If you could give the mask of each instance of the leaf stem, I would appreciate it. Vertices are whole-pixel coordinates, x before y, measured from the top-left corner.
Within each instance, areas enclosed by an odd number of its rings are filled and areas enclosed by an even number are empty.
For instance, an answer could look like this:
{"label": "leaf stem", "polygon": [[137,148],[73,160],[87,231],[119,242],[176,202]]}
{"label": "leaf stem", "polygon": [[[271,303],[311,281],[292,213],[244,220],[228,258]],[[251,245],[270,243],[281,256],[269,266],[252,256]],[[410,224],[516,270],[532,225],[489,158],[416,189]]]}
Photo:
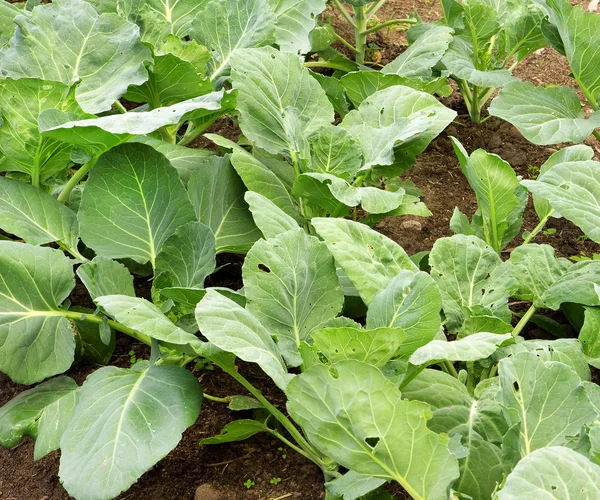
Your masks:
{"label": "leaf stem", "polygon": [[223,398],[210,395],[206,393],[203,393],[203,397],[208,400],[220,403],[229,404],[231,399],[227,398]]}
{"label": "leaf stem", "polygon": [[317,67],[334,69],[344,71],[346,72],[348,70],[347,66],[326,61],[311,61],[306,63],[305,61],[304,66],[308,68],[319,68]]}
{"label": "leaf stem", "polygon": [[448,370],[449,374],[453,376],[454,378],[458,378],[458,374],[454,366],[450,361],[446,360],[443,364],[446,369]]}
{"label": "leaf stem", "polygon": [[119,112],[120,113],[124,114],[128,112],[127,111],[125,107],[123,106],[119,100],[117,100],[114,102],[114,106]]}
{"label": "leaf stem", "polygon": [[60,193],[57,198],[58,202],[64,203],[67,201],[71,193],[79,183],[87,174],[90,169],[94,164],[98,158],[93,158],[78,169],[69,180]]}
{"label": "leaf stem", "polygon": [[517,324],[514,328],[512,332],[513,338],[515,338],[521,333],[524,328],[536,311],[536,307],[532,304],[530,307]]}
{"label": "leaf stem", "polygon": [[365,6],[354,7],[355,19],[356,19],[355,30],[356,59],[357,64],[364,64],[365,58],[367,33],[367,19],[365,15]]}
{"label": "leaf stem", "polygon": [[[151,346],[152,344],[152,338],[128,327],[116,321],[108,319],[108,325],[115,330],[128,335],[145,344]],[[86,321],[91,323],[100,324],[104,321],[104,317],[94,314],[89,314],[73,311],[65,311],[63,316],[69,319],[81,321]]]}
{"label": "leaf stem", "polygon": [[597,140],[600,141],[600,130],[595,129],[592,133]]}
{"label": "leaf stem", "polygon": [[526,238],[524,238],[523,245],[529,244],[537,235],[544,227],[551,216],[555,210],[552,208],[540,221],[538,225],[532,230]]}
{"label": "leaf stem", "polygon": [[351,18],[349,14],[346,10],[342,5],[339,0],[333,0],[334,5],[335,5],[345,19],[354,27],[356,27],[356,25],[355,21]]}
{"label": "leaf stem", "polygon": [[338,34],[334,32],[334,34],[335,38],[348,48],[348,49],[352,51],[356,54],[358,53],[358,50],[349,42],[341,36]]}
{"label": "leaf stem", "polygon": [[373,27],[366,29],[362,34],[370,34],[378,31],[386,27],[401,24],[415,24],[418,22],[413,19],[394,19],[379,24]]}
{"label": "leaf stem", "polygon": [[367,19],[371,19],[371,17],[388,1],[386,0],[380,0],[376,3],[374,3],[369,6],[366,10],[365,14]]}

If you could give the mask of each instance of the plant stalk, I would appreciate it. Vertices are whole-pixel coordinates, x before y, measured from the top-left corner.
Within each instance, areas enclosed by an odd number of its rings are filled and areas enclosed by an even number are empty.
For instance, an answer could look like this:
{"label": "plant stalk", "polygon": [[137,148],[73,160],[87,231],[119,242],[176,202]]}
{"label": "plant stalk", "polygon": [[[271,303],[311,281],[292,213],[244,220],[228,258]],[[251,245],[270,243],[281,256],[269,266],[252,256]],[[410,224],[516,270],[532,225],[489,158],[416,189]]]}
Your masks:
{"label": "plant stalk", "polygon": [[364,32],[365,35],[373,33],[378,31],[386,27],[395,25],[404,24],[416,24],[417,21],[412,19],[394,19],[379,24],[371,28],[366,29]]}
{"label": "plant stalk", "polygon": [[71,193],[79,183],[87,174],[90,169],[94,164],[98,158],[93,158],[78,169],[69,180],[60,193],[57,198],[58,202],[64,203],[67,201]]}
{"label": "plant stalk", "polygon": [[474,86],[472,92],[472,97],[470,113],[471,119],[473,123],[480,123],[481,119],[481,109],[482,105],[480,99],[478,86]]}
{"label": "plant stalk", "polygon": [[375,3],[372,3],[366,10],[366,15],[367,19],[371,19],[374,14],[388,1],[386,0],[380,0]]}
{"label": "plant stalk", "polygon": [[354,27],[356,27],[356,24],[347,11],[343,6],[339,0],[333,0],[334,5],[335,5],[345,19]]}
{"label": "plant stalk", "polygon": [[446,360],[443,364],[444,366],[448,371],[454,378],[458,378],[458,374],[454,366],[450,361]]}
{"label": "plant stalk", "polygon": [[[128,335],[145,344],[151,346],[152,344],[152,339],[148,336],[123,325],[116,321],[108,319],[107,322],[110,327],[115,330]],[[86,321],[91,323],[100,324],[104,321],[104,317],[94,314],[89,314],[73,311],[66,311],[61,315],[69,319],[81,321]]]}
{"label": "plant stalk", "polygon": [[513,338],[516,338],[522,331],[530,319],[535,314],[536,310],[535,306],[531,305],[530,307],[517,324],[514,328],[512,332]]}
{"label": "plant stalk", "polygon": [[552,208],[545,217],[541,219],[539,223],[529,234],[523,241],[523,245],[529,244],[542,230],[555,210]]}
{"label": "plant stalk", "polygon": [[125,107],[121,104],[119,100],[118,100],[114,102],[114,106],[119,112],[119,113],[123,114],[127,113],[127,111]]}
{"label": "plant stalk", "polygon": [[365,14],[365,6],[354,7],[355,19],[356,19],[355,30],[356,59],[357,63],[362,65],[365,61],[366,43],[368,31],[367,26],[368,20]]}
{"label": "plant stalk", "polygon": [[600,130],[594,130],[592,133],[597,140],[600,141]]}

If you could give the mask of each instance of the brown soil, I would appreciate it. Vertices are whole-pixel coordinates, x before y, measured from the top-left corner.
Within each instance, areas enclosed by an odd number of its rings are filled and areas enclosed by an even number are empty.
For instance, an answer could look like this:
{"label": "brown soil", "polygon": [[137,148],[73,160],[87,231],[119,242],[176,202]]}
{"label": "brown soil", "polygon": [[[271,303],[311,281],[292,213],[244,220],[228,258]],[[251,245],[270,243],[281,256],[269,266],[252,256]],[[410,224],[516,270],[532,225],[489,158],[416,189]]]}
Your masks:
{"label": "brown soil", "polygon": [[[179,446],[119,498],[156,500],[171,499],[193,499],[198,487],[198,500],[264,500],[281,498],[315,500],[324,498],[322,475],[316,467],[275,439],[259,435],[244,442],[218,446],[199,446],[200,439],[217,434],[228,421],[245,416],[230,411],[222,404],[205,401],[198,422],[186,431]],[[558,147],[535,146],[528,142],[510,125],[493,118],[480,125],[470,123],[459,95],[455,94],[444,102],[459,113],[457,120],[419,157],[416,166],[404,175],[423,190],[425,202],[433,215],[426,219],[407,217],[391,218],[380,223],[377,229],[399,243],[410,253],[430,249],[437,238],[451,235],[448,224],[455,206],[470,216],[476,208],[474,196],[461,173],[448,136],[456,136],[470,152],[478,148],[500,155],[524,178],[532,177],[530,166],[540,166]],[[0,500],[60,500],[69,498],[57,479],[59,454],[55,452],[36,463],[33,462],[33,441],[27,439],[12,450],[0,449]],[[565,60],[548,48],[522,63],[515,73],[522,79],[539,83],[553,83],[574,86]],[[599,246],[583,238],[581,231],[567,221],[553,219],[548,226],[556,229],[555,235],[541,235],[535,241],[552,244],[562,256],[599,252]],[[391,0],[378,14],[379,20],[406,17],[415,9],[428,22],[440,17],[438,2],[423,0]],[[216,396],[244,394],[244,390],[218,369],[196,371],[206,393]],[[239,289],[242,256],[220,256],[218,265],[227,265],[210,279],[210,286],[226,286]],[[405,48],[405,34],[397,30],[389,36],[383,30],[368,39],[381,47],[381,65],[392,60]],[[274,403],[284,409],[284,397],[257,367],[241,363],[240,370]],[[112,362],[118,366],[129,366],[131,349],[139,359],[148,357],[148,349],[126,337],[119,337]],[[240,133],[232,119],[226,118],[214,124],[209,130],[236,141]],[[0,406],[25,389],[0,374]],[[334,15],[334,25],[341,34],[351,40],[351,32],[343,19],[328,8],[326,15]],[[75,366],[67,373],[80,384],[95,367]],[[73,304],[93,307],[85,292],[79,285],[71,296]],[[532,207],[528,205],[523,228],[531,230],[538,222]],[[149,297],[150,284],[147,278],[136,279],[136,288],[140,296]],[[192,146],[215,148],[211,142],[201,137]],[[591,140],[587,143],[600,153],[598,141]],[[408,498],[398,487],[393,492],[399,498]],[[250,478],[256,484],[247,489],[243,483]],[[282,478],[276,486],[269,483],[272,478]]]}

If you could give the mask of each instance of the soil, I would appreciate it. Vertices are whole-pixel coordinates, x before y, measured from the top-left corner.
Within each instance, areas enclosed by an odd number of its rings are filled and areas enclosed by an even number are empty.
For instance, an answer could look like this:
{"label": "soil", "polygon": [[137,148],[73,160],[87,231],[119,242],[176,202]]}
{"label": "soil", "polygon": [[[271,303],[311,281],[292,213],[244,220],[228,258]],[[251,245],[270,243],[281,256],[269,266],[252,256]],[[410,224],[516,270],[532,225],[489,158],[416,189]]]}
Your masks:
{"label": "soil", "polygon": [[[240,443],[217,446],[199,446],[200,439],[217,434],[230,420],[250,415],[230,411],[222,404],[205,400],[198,422],[187,430],[177,448],[138,481],[121,499],[147,499],[248,500],[289,499],[318,500],[324,498],[322,474],[314,465],[275,439],[259,435]],[[443,101],[458,112],[458,119],[419,157],[415,166],[404,175],[424,192],[424,201],[432,213],[430,218],[400,217],[387,219],[377,226],[377,230],[399,243],[409,254],[430,249],[438,238],[451,235],[448,223],[456,206],[470,217],[476,208],[475,198],[460,170],[450,142],[449,136],[457,137],[469,152],[481,147],[507,160],[523,178],[535,177],[535,169],[562,146],[535,146],[525,140],[513,126],[492,117],[483,124],[475,125],[470,122],[458,93]],[[27,439],[11,450],[0,448],[0,500],[61,500],[69,498],[57,479],[59,454],[55,452],[37,462],[33,462],[33,441]],[[575,86],[565,60],[549,48],[533,55],[517,69],[516,76],[536,84],[549,83]],[[567,221],[554,219],[547,226],[557,230],[553,235],[540,235],[535,241],[551,244],[561,256],[600,253],[600,246],[586,239],[580,230]],[[440,17],[439,2],[422,0],[390,0],[378,13],[379,20],[406,17],[415,9],[426,22]],[[246,393],[231,378],[214,369],[195,370],[206,394],[221,396]],[[220,271],[210,278],[210,286],[225,286],[236,289],[241,286],[240,274],[243,257],[235,255],[219,256]],[[380,48],[380,65],[390,61],[405,49],[405,35],[402,31],[382,32],[369,36],[369,42],[375,42]],[[240,363],[239,370],[276,405],[284,409],[285,399],[257,366]],[[148,358],[148,348],[124,336],[119,336],[111,364],[124,367],[130,366],[130,350],[139,358]],[[13,383],[0,373],[0,407],[26,388]],[[230,117],[214,123],[210,131],[235,140],[239,137],[239,129]],[[334,27],[344,36],[352,40],[352,34],[343,18],[328,8],[324,17],[333,16]],[[70,298],[73,304],[93,307],[83,287],[79,283]],[[67,373],[81,384],[87,375],[98,367],[78,365]],[[149,298],[151,285],[148,278],[137,278],[136,285],[137,295]],[[539,222],[530,203],[525,213],[524,229],[531,230]],[[215,149],[213,143],[200,137],[191,146]],[[600,143],[590,139],[587,143],[597,151],[596,159],[600,158]],[[392,492],[400,499],[409,497],[397,487]],[[250,489],[243,485],[248,479],[256,483]],[[270,484],[273,478],[281,478],[279,484]]]}

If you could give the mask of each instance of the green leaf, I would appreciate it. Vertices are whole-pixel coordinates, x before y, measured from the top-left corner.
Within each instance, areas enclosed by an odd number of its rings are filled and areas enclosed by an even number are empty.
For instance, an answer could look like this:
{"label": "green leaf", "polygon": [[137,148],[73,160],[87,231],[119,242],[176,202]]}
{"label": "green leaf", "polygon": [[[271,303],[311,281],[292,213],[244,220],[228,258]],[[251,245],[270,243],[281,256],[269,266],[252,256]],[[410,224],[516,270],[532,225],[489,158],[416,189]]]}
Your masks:
{"label": "green leaf", "polygon": [[122,263],[101,256],[97,256],[91,261],[86,262],[77,268],[77,274],[85,286],[93,300],[101,296],[119,294],[135,297],[134,283],[133,278],[129,271]]}
{"label": "green leaf", "polygon": [[310,171],[326,174],[332,174],[349,181],[359,170],[362,164],[362,151],[359,145],[345,129],[333,125],[321,127],[313,137],[309,139],[310,145],[311,156]]}
{"label": "green leaf", "polygon": [[557,310],[562,303],[570,302],[587,306],[600,306],[600,271],[600,261],[582,261],[575,264],[565,273],[547,290],[542,299],[547,308]]}
{"label": "green leaf", "polygon": [[[76,350],[75,362],[84,361],[92,365],[106,365],[110,362],[116,343],[116,336],[114,332],[110,327],[106,318],[103,318],[104,321],[100,323],[94,323],[86,321],[73,320],[75,326]],[[77,312],[81,311],[85,314],[93,314],[93,311],[86,308],[75,307],[70,311]]]}
{"label": "green leaf", "polygon": [[497,155],[488,153],[482,149],[478,149],[471,154],[464,167],[465,174],[471,187],[475,192],[478,204],[477,216],[481,218],[486,242],[498,252],[507,245],[520,230],[522,223],[522,216],[527,199],[525,195],[520,195],[523,190],[515,173],[510,165]]}
{"label": "green leaf", "polygon": [[527,244],[517,247],[511,252],[509,261],[512,267],[512,274],[519,286],[518,290],[514,293],[514,297],[520,300],[532,301],[535,308],[543,307],[543,298],[547,290],[564,274],[569,270],[572,264],[569,260],[562,258],[556,258],[554,248],[548,245]]}
{"label": "green leaf", "polygon": [[187,185],[193,172],[198,169],[202,168],[204,159],[208,157],[214,156],[214,153],[205,149],[190,148],[174,144],[171,144],[159,139],[155,139],[147,136],[137,136],[129,142],[138,142],[150,145],[159,152],[163,154],[170,161],[172,166],[176,168],[182,181]]}
{"label": "green leaf", "polygon": [[450,44],[448,49],[442,58],[442,62],[453,77],[466,81],[475,86],[490,88],[500,87],[516,79],[508,69],[488,70],[489,71],[477,69],[474,63],[474,51],[472,45],[458,38],[455,38]]}
{"label": "green leaf", "polygon": [[317,330],[313,333],[314,346],[325,355],[331,364],[350,359],[360,361],[381,368],[397,354],[406,336],[401,328],[379,328],[367,330],[354,327],[330,327]]}
{"label": "green leaf", "polygon": [[402,271],[389,282],[388,286],[377,294],[369,305],[366,324],[367,328],[400,328],[407,334],[400,350],[401,357],[406,358],[418,348],[434,339],[441,327],[441,320],[440,313],[442,305],[441,295],[434,281],[426,272]]}
{"label": "green leaf", "polygon": [[[576,145],[564,148],[552,154],[544,164],[540,168],[538,177],[546,173],[548,170],[556,165],[566,162],[588,161],[593,159],[594,155],[594,150],[588,146],[584,145]],[[552,208],[549,203],[545,200],[533,195],[533,201],[536,212],[540,220],[548,216]],[[552,215],[555,217],[561,217],[559,213],[555,210]]]}
{"label": "green leaf", "polygon": [[0,241],[0,370],[8,375],[13,381],[23,384],[31,384],[65,371],[70,367],[73,361],[75,344],[72,325],[64,316],[60,306],[69,295],[75,284],[72,267],[73,263],[60,251],[44,247],[36,247],[25,244],[8,241]]}
{"label": "green leaf", "polygon": [[200,441],[201,445],[221,444],[225,443],[242,441],[247,439],[258,433],[265,432],[270,433],[270,429],[263,423],[256,420],[248,419],[240,419],[229,423],[224,426],[219,435],[209,438],[205,438]]}
{"label": "green leaf", "polygon": [[288,215],[270,200],[262,195],[253,191],[247,191],[244,198],[248,205],[256,224],[262,233],[265,239],[272,238],[282,233],[300,228],[296,220]]}
{"label": "green leaf", "polygon": [[173,106],[154,109],[150,111],[108,115],[97,118],[81,118],[75,115],[54,110],[47,110],[40,115],[40,129],[44,136],[73,144],[78,144],[89,147],[93,151],[102,152],[137,135],[144,135],[155,131],[160,128],[172,125],[177,127],[180,122],[208,115],[220,110],[224,93],[222,90],[171,105]]}
{"label": "green leaf", "polygon": [[348,131],[362,148],[364,159],[363,169],[378,165],[391,165],[394,160],[394,147],[398,144],[397,153],[413,158],[422,152],[430,142],[434,138],[454,119],[456,113],[442,105],[431,95],[403,86],[394,86],[379,91],[367,98],[357,109],[352,111],[345,116],[340,126]]}
{"label": "green leaf", "polygon": [[311,49],[310,38],[310,33],[315,27],[319,14],[325,10],[326,0],[306,0],[302,1],[292,0],[268,0],[276,14],[275,41],[282,51],[296,54],[300,53],[304,54]]}
{"label": "green leaf", "polygon": [[69,87],[61,83],[36,79],[24,78],[19,80],[8,79],[0,80],[0,109],[2,120],[0,131],[0,151],[5,157],[0,169],[4,171],[14,171],[23,172],[42,182],[66,169],[70,162],[70,153],[73,146],[69,143],[58,143],[53,139],[41,137],[37,119],[43,110],[55,108],[73,112],[81,110],[74,100],[68,97]]}
{"label": "green leaf", "polygon": [[325,242],[336,261],[356,288],[366,305],[370,304],[379,292],[389,286],[391,280],[403,270],[418,271],[416,267],[402,248],[393,241],[379,233],[360,223],[342,219],[328,218],[314,218],[311,222],[319,235]]}
{"label": "green leaf", "polygon": [[[212,56],[208,48],[198,44],[194,40],[188,41],[183,40],[173,34],[169,34],[163,43],[159,44],[155,49],[161,55],[171,54],[179,58],[192,64],[198,74],[205,76],[207,72],[207,65]],[[202,6],[205,2],[197,2],[197,5]]]}
{"label": "green leaf", "polygon": [[7,448],[11,448],[19,444],[26,435],[35,439],[38,435],[39,419],[50,405],[64,396],[75,391],[78,387],[74,380],[64,375],[47,381],[31,389],[22,392],[6,404],[0,408],[0,445]]}
{"label": "green leaf", "polygon": [[130,258],[142,264],[149,261],[155,266],[156,258],[164,243],[178,227],[195,219],[193,209],[176,171],[165,157],[147,145],[133,143],[119,146],[104,154],[92,169],[83,194],[79,214],[83,241],[100,255],[111,258]]}
{"label": "green leaf", "polygon": [[432,269],[431,275],[440,289],[447,328],[451,332],[460,331],[465,319],[465,308],[471,308],[475,306],[483,306],[489,314],[509,323],[512,315],[507,305],[508,298],[516,287],[516,282],[509,273],[509,266],[501,266],[502,261],[497,253],[481,239],[473,236],[457,235],[450,238],[443,238],[436,241],[430,254],[429,261]]}
{"label": "green leaf", "polygon": [[333,259],[326,245],[314,237],[309,236],[300,228],[279,235],[269,240],[259,240],[247,254],[242,271],[244,282],[244,291],[248,302],[246,308],[271,334],[277,337],[279,349],[292,367],[301,363],[298,353],[300,343],[310,338],[312,331],[321,324],[335,317],[341,312],[344,301],[343,291],[339,284]]}
{"label": "green leaf", "polygon": [[199,74],[195,66],[190,62],[184,60],[173,54],[155,54],[154,63],[150,69],[147,81],[141,85],[129,88],[124,98],[133,102],[149,104],[150,109],[173,105],[179,102],[197,97],[204,94],[210,93],[213,89],[212,85],[202,73]]}
{"label": "green leaf", "polygon": [[[271,153],[292,156],[297,152],[296,141],[310,136],[322,126],[329,124],[333,121],[333,108],[321,86],[310,74],[309,70],[304,68],[296,55],[283,53],[269,47],[258,49],[247,49],[236,51],[231,58],[233,87],[238,90],[237,107],[240,113],[240,126],[244,134],[258,146]],[[296,129],[291,130],[288,115],[296,113],[298,121]]]}
{"label": "green leaf", "polygon": [[535,144],[545,145],[566,142],[580,143],[584,141],[600,124],[600,113],[593,113],[587,120],[576,92],[572,88],[563,86],[547,88],[533,85],[529,82],[510,82],[500,92],[498,96],[492,102],[489,108],[489,113],[511,123],[516,126],[526,139]]}
{"label": "green leaf", "polygon": [[123,295],[108,295],[99,297],[94,301],[103,312],[125,326],[144,334],[154,339],[179,346],[191,345],[193,347],[200,343],[199,339],[194,335],[173,324],[162,312],[158,307],[145,299]]}
{"label": "green leaf", "polygon": [[325,484],[328,493],[337,497],[340,497],[344,500],[355,500],[382,486],[386,481],[382,479],[364,475],[358,474],[352,471],[348,471],[343,476]]}
{"label": "green leaf", "polygon": [[293,375],[287,373],[287,368],[270,334],[250,312],[217,292],[209,289],[204,297],[196,307],[196,318],[202,334],[213,344],[221,350],[232,353],[244,361],[256,363],[270,376],[278,387],[284,391]]}
{"label": "green leaf", "polygon": [[595,12],[585,12],[581,6],[573,7],[565,0],[537,0],[537,3],[541,3],[549,9],[549,18],[556,27],[562,40],[565,53],[571,67],[573,75],[583,92],[586,98],[593,108],[597,110],[600,97],[600,79],[598,79],[598,71],[600,67],[600,19]]}
{"label": "green leaf", "polygon": [[485,43],[492,36],[500,30],[500,25],[498,21],[498,14],[493,2],[488,2],[484,0],[467,0],[462,3],[464,14],[465,30],[469,35],[473,43],[481,42]]}
{"label": "green leaf", "polygon": [[81,81],[75,91],[75,96],[83,111],[95,113],[110,109],[114,101],[124,94],[128,86],[141,84],[148,78],[144,63],[151,60],[151,53],[140,41],[137,27],[114,14],[99,14],[91,5],[81,0],[57,0],[52,3],[35,8],[30,16],[19,15],[15,19],[18,28],[9,45],[0,51],[0,70],[5,77],[16,79],[25,78],[36,78],[61,82],[68,85]]}
{"label": "green leaf", "polygon": [[26,15],[27,11],[19,9],[19,6],[24,4],[14,4],[7,2],[2,2],[0,5],[0,47],[7,45],[12,37],[16,27],[14,20],[16,16],[22,13]]}
{"label": "green leaf", "polygon": [[492,333],[485,333],[481,332],[466,337],[459,340],[449,342],[440,340],[434,340],[416,350],[411,356],[409,362],[415,365],[428,365],[438,361],[476,361],[487,358],[493,354],[502,343],[512,338],[510,333],[501,335]]}
{"label": "green leaf", "polygon": [[219,75],[228,67],[232,55],[236,50],[271,45],[274,41],[275,15],[268,0],[213,0],[205,5],[195,17],[192,24],[191,37],[215,52],[216,56],[211,68],[211,80]]}
{"label": "green leaf", "polygon": [[101,368],[87,377],[85,382],[78,392],[78,402],[73,418],[61,440],[60,480],[69,494],[75,497],[105,499],[114,497],[131,486],[138,478],[172,450],[178,443],[184,430],[195,422],[198,416],[202,400],[202,391],[196,377],[186,369],[167,365],[150,365],[146,362],[140,362],[131,369],[112,367]]}
{"label": "green leaf", "polygon": [[375,367],[356,361],[343,361],[335,364],[335,378],[332,372],[333,368],[314,366],[291,381],[287,389],[289,413],[303,428],[311,442],[327,455],[343,466],[357,473],[397,481],[414,498],[447,499],[447,490],[452,481],[458,477],[458,465],[455,457],[448,450],[448,437],[434,433],[427,428],[427,420],[432,417],[428,406],[422,403],[405,401],[396,387]]}
{"label": "green leaf", "polygon": [[115,12],[131,22],[139,25],[143,40],[155,46],[160,42],[174,35],[178,38],[184,38],[189,34],[194,16],[205,4],[207,0],[178,0],[174,2],[169,0],[90,0],[99,12]]}
{"label": "green leaf", "polygon": [[589,399],[578,375],[566,365],[560,362],[546,362],[529,352],[521,352],[499,362],[500,387],[500,401],[506,411],[512,425],[520,423],[520,452],[523,457],[540,448],[565,444],[568,436],[576,435],[584,424],[588,424],[597,418],[597,414]]}
{"label": "green leaf", "polygon": [[600,163],[593,161],[576,161],[563,163],[553,166],[536,180],[524,180],[520,182],[536,196],[546,201],[563,216],[578,226],[594,241],[600,242]]}
{"label": "green leaf", "polygon": [[[34,450],[34,460],[36,461],[42,458],[51,452],[59,449],[62,436],[66,431],[74,413],[77,401],[77,391],[73,390],[46,406],[37,423],[37,435]],[[76,383],[74,389],[78,389]],[[48,382],[58,379],[54,379]]]}
{"label": "green leaf", "polygon": [[221,157],[210,157],[202,161],[199,168],[192,173],[188,185],[188,192],[199,221],[211,228],[215,236],[217,253],[227,252],[240,253],[246,253],[260,236],[259,231],[255,225],[247,205],[244,201],[245,186],[232,166],[230,160],[231,156]]}
{"label": "green leaf", "polygon": [[25,183],[0,176],[0,228],[5,231],[21,238],[32,245],[41,245],[52,242],[60,242],[76,253],[78,237],[78,226],[76,214],[63,204],[43,191]]}
{"label": "green leaf", "polygon": [[432,69],[440,60],[447,49],[452,39],[453,30],[446,26],[432,25],[415,39],[403,53],[391,62],[384,66],[381,71],[385,74],[395,74],[405,77],[420,77],[429,78],[432,74]]}
{"label": "green leaf", "polygon": [[178,228],[165,242],[160,253],[157,255],[155,275],[162,277],[162,283],[168,283],[168,287],[197,288],[204,288],[204,280],[216,269],[216,260],[215,239],[209,227],[198,222],[190,222]]}
{"label": "green leaf", "polygon": [[585,308],[585,319],[584,324],[579,334],[579,341],[582,345],[583,351],[588,360],[589,364],[597,368],[600,366],[600,309],[594,308]]}
{"label": "green leaf", "polygon": [[498,494],[499,500],[528,500],[535,497],[541,499],[582,500],[592,500],[600,497],[600,467],[582,455],[568,448],[559,446],[553,446],[537,450],[520,461],[512,472],[507,478],[505,485]]}

